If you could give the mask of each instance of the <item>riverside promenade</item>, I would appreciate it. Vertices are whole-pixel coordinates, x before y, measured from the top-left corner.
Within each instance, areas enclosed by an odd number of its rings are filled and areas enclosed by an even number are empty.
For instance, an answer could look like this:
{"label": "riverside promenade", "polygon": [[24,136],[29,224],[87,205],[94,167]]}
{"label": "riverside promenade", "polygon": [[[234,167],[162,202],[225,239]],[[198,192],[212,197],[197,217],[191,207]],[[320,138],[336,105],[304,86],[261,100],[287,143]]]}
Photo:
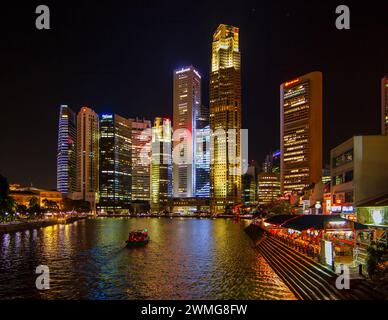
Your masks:
{"label": "riverside promenade", "polygon": [[15,221],[7,223],[0,223],[0,234],[23,231],[28,230],[37,229],[54,225],[61,224],[67,224],[72,223],[76,221],[86,219],[88,216],[72,216],[64,218],[59,218],[41,219],[26,221]]}
{"label": "riverside promenade", "polygon": [[245,230],[254,242],[257,249],[267,261],[271,267],[291,290],[298,299],[303,300],[383,300],[384,296],[374,288],[373,284],[365,279],[350,279],[350,288],[341,290],[336,287],[336,282],[338,275],[329,268],[319,263],[275,238],[268,233],[260,225],[250,224]]}

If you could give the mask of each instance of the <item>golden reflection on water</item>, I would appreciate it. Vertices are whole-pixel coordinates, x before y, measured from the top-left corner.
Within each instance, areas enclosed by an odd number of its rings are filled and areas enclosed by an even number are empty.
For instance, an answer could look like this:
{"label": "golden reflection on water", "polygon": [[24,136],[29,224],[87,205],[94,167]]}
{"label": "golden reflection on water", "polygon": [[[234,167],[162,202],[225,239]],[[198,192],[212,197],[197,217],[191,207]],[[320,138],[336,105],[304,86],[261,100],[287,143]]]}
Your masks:
{"label": "golden reflection on water", "polygon": [[[0,298],[7,297],[55,299],[296,299],[257,251],[243,229],[247,224],[246,220],[238,222],[231,219],[198,219],[134,218],[130,219],[98,218],[67,225],[57,225],[35,230],[4,235],[0,235]],[[149,230],[151,241],[147,247],[133,248],[125,248],[125,242],[129,231],[145,228]],[[49,291],[39,291],[34,288],[35,279],[34,268],[41,264],[49,266],[51,279]]]}

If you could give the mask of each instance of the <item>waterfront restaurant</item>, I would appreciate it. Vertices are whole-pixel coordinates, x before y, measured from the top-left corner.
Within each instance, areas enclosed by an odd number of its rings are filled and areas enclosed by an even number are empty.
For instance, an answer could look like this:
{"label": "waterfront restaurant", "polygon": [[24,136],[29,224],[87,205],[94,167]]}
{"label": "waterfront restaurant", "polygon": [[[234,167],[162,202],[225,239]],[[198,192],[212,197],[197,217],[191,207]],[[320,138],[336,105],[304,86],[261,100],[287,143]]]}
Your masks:
{"label": "waterfront restaurant", "polygon": [[338,215],[280,215],[279,218],[272,217],[264,221],[264,225],[271,234],[283,242],[301,252],[307,255],[317,259],[322,263],[331,266],[335,264],[353,264],[354,260],[354,253],[356,246],[357,232],[369,228],[359,223],[342,218]]}

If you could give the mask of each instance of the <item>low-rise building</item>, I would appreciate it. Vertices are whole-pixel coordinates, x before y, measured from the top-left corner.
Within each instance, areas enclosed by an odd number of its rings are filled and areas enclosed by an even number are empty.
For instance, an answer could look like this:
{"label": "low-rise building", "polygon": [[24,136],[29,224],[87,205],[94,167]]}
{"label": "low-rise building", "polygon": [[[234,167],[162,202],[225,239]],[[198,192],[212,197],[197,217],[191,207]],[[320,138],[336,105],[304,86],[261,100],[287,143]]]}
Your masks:
{"label": "low-rise building", "polygon": [[188,215],[192,214],[205,213],[209,213],[210,211],[210,200],[207,198],[196,198],[193,197],[189,198],[174,198],[172,202],[172,207],[170,211],[174,214]]}
{"label": "low-rise building", "polygon": [[345,218],[356,219],[356,212],[355,203],[359,203],[383,192],[388,192],[388,136],[369,135],[371,136],[354,136],[338,146],[331,150],[331,196],[331,213],[341,214]]}
{"label": "low-rise building", "polygon": [[18,205],[23,205],[28,207],[29,203],[32,198],[37,198],[40,207],[45,207],[45,200],[54,201],[58,206],[61,209],[63,205],[63,200],[62,195],[59,191],[53,190],[48,190],[40,189],[32,187],[20,187],[10,190],[10,195]]}
{"label": "low-rise building", "polygon": [[268,172],[263,172],[258,175],[258,202],[260,205],[264,205],[272,203],[280,197],[281,190],[280,185],[280,177],[278,173]]}

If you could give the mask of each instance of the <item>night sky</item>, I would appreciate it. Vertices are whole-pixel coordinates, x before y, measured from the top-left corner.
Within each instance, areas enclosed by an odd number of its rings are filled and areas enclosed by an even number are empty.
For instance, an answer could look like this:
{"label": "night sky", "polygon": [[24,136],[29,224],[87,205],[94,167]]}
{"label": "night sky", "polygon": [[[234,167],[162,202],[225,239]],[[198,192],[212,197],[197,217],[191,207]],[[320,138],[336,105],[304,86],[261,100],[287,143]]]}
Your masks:
{"label": "night sky", "polygon": [[[67,104],[77,112],[82,105],[88,105],[99,113],[114,112],[127,117],[143,116],[152,119],[156,116],[172,116],[172,71],[191,63],[202,73],[203,104],[208,105],[208,93],[212,35],[220,22],[240,27],[240,47],[242,63],[242,127],[249,130],[249,158],[261,162],[268,152],[279,147],[279,86],[281,82],[315,70],[322,70],[324,79],[324,159],[327,164],[330,149],[355,134],[378,134],[380,129],[380,79],[388,70],[388,1],[230,1],[144,1],[45,1],[15,1],[7,5],[2,3],[0,22],[0,104],[1,108],[0,135],[0,173],[8,177],[10,182],[28,184],[43,188],[56,188],[56,153],[59,104]],[[51,11],[51,30],[38,31],[35,27],[35,7],[41,4],[47,4]],[[337,30],[335,26],[335,7],[341,4],[348,4],[351,14],[351,30]]]}

